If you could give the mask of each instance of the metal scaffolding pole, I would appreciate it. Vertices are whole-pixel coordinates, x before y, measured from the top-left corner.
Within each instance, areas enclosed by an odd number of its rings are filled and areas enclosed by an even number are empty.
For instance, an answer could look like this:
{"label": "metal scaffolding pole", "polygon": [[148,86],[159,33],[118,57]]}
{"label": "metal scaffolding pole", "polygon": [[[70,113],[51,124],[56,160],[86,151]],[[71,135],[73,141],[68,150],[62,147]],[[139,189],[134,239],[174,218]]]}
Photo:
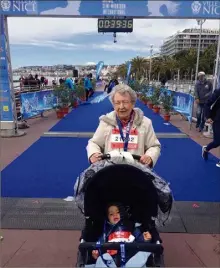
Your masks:
{"label": "metal scaffolding pole", "polygon": [[202,30],[202,26],[206,20],[204,19],[198,19],[197,22],[200,27],[199,43],[198,45],[197,56],[196,72],[195,76],[195,80],[196,82],[198,76],[199,62],[200,58],[201,42]]}

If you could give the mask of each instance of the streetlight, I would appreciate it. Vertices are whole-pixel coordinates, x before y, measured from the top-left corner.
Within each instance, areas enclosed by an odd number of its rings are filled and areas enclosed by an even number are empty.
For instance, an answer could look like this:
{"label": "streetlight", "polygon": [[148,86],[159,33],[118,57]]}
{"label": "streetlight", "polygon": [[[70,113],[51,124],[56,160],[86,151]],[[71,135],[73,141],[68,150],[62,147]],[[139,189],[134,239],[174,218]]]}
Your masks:
{"label": "streetlight", "polygon": [[151,75],[152,61],[152,57],[153,49],[153,45],[150,45],[150,62],[149,75],[149,85],[150,83],[151,79]]}
{"label": "streetlight", "polygon": [[199,62],[200,54],[201,40],[202,30],[202,26],[206,20],[207,19],[197,19],[197,22],[200,27],[199,43],[198,46],[197,57],[196,72],[195,81],[197,80],[198,74]]}

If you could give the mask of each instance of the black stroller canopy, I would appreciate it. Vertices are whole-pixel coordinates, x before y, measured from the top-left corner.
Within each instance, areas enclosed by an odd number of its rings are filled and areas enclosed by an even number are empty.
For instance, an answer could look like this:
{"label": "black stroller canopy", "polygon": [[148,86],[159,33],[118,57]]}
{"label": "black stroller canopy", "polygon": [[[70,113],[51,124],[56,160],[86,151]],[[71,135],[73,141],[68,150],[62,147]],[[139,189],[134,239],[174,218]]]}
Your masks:
{"label": "black stroller canopy", "polygon": [[133,220],[137,222],[142,222],[143,218],[147,218],[156,217],[158,213],[158,197],[157,192],[152,182],[152,177],[150,174],[146,174],[139,169],[133,166],[122,164],[118,165],[114,165],[106,167],[95,174],[85,185],[84,192],[85,190],[84,205],[85,216],[89,216],[95,219],[100,219],[106,218],[106,207],[108,203],[115,202],[119,202],[128,207]]}
{"label": "black stroller canopy", "polygon": [[143,218],[147,218],[152,217],[156,218],[157,225],[163,225],[168,218],[172,207],[173,199],[169,184],[147,167],[137,162],[128,165],[123,162],[119,164],[114,164],[112,161],[104,160],[91,165],[90,167],[81,173],[76,182],[74,188],[75,202],[85,216],[92,218],[95,220],[103,220],[106,216],[106,204],[113,202],[118,202],[130,208],[130,213],[134,221],[141,223]]}

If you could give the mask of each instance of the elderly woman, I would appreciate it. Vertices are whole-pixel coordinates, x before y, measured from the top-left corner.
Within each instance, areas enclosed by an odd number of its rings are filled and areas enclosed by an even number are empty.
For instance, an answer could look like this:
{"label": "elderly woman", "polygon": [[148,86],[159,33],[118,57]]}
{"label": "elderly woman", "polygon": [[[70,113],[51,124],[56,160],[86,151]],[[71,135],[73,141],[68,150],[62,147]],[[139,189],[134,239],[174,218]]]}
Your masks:
{"label": "elderly woman", "polygon": [[100,123],[93,137],[89,141],[87,147],[87,152],[90,162],[93,163],[100,160],[100,156],[114,150],[123,151],[127,151],[132,154],[141,155],[140,163],[153,167],[156,163],[160,154],[161,146],[155,134],[151,120],[144,116],[143,112],[138,108],[134,108],[137,98],[136,93],[128,86],[124,84],[120,84],[114,87],[111,93],[110,98],[114,108],[114,111],[100,117]]}

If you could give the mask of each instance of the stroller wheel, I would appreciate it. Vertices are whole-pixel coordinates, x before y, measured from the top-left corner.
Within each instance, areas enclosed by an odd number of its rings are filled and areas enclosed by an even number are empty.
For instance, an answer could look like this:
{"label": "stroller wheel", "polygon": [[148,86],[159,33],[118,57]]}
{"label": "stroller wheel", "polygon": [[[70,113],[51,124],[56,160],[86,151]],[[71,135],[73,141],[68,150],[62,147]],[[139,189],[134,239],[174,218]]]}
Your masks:
{"label": "stroller wheel", "polygon": [[164,261],[164,257],[163,254],[157,255],[159,254],[151,254],[148,259],[146,265],[146,267],[165,267]]}
{"label": "stroller wheel", "polygon": [[164,259],[164,255],[163,254],[157,255],[158,254],[154,255],[154,267],[165,267]]}
{"label": "stroller wheel", "polygon": [[78,251],[77,256],[77,262],[75,266],[76,267],[84,267],[85,265],[85,261],[83,257],[83,256],[80,251]]}

